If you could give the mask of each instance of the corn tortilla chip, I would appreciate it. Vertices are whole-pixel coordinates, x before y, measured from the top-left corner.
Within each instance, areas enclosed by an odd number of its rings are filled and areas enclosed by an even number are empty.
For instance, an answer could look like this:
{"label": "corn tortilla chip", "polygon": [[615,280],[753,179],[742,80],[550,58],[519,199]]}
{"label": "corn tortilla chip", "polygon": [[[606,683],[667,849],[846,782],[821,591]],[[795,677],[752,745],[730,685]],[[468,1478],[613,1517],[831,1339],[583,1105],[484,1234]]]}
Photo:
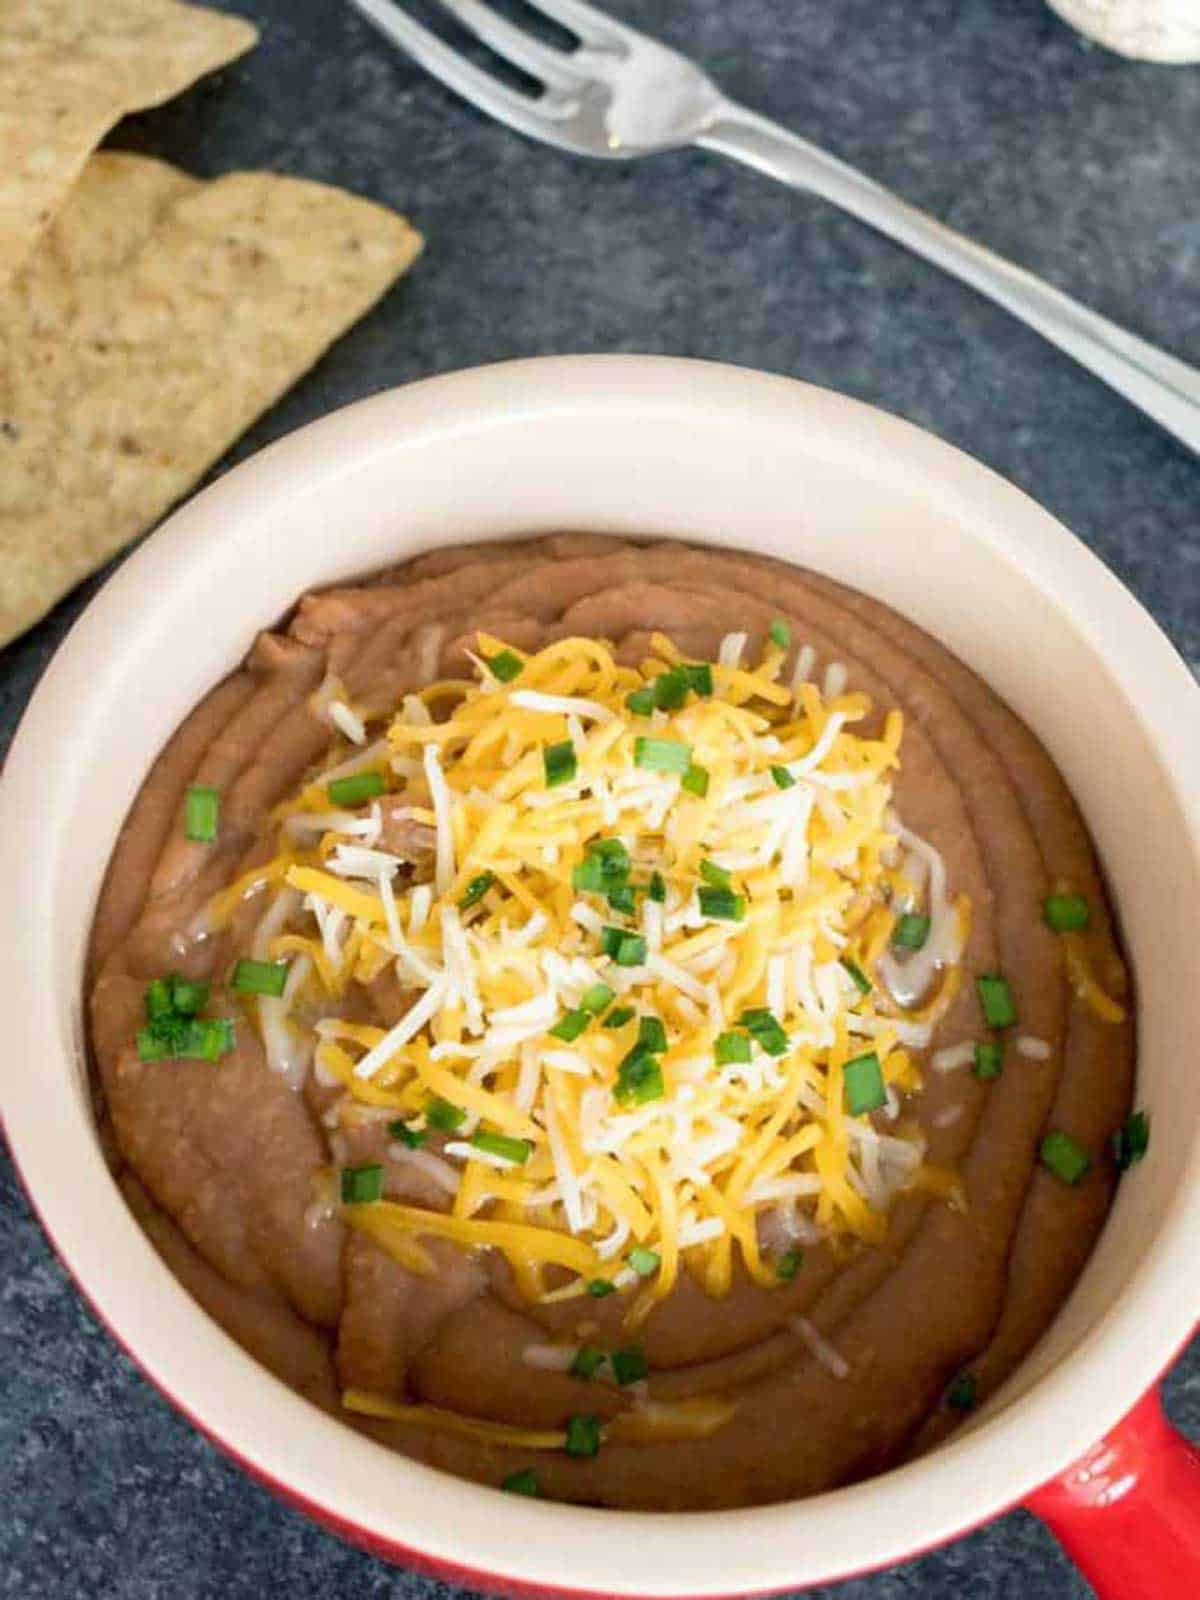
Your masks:
{"label": "corn tortilla chip", "polygon": [[159,161],[104,151],[90,159],[75,190],[24,270],[0,297],[0,645],[28,627],[75,584],[158,519],[265,409],[374,303],[420,252],[422,241],[405,218],[320,183],[246,172],[202,183]]}
{"label": "corn tortilla chip", "polygon": [[245,53],[257,40],[257,30],[245,20],[169,0],[0,0],[0,283],[0,289],[9,281],[63,203],[86,160],[110,128],[127,112],[164,103],[205,74]]}

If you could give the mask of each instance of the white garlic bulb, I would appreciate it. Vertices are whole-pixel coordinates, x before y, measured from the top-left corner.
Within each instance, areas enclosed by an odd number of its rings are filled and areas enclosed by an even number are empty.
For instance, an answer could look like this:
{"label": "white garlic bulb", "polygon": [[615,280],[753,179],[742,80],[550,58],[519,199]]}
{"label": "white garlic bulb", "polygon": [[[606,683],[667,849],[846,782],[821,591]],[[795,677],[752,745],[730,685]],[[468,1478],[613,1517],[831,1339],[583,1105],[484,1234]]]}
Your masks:
{"label": "white garlic bulb", "polygon": [[1200,0],[1047,0],[1052,8],[1083,33],[1125,56],[1154,61],[1180,63],[1200,60]]}

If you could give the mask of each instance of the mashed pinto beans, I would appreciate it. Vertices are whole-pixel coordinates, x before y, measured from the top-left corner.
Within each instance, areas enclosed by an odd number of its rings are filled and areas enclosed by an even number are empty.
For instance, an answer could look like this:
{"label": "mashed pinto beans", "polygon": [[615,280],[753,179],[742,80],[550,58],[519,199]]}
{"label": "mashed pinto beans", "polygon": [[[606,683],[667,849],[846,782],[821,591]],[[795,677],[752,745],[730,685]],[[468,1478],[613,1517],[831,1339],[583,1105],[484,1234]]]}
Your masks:
{"label": "mashed pinto beans", "polygon": [[[273,1370],[330,1408],[344,1389],[371,1397],[366,1428],[422,1459],[491,1483],[532,1469],[543,1493],[613,1505],[699,1507],[779,1499],[864,1475],[933,1440],[959,1413],[941,1402],[948,1383],[969,1368],[974,1398],[985,1394],[1029,1349],[1065,1296],[1101,1225],[1115,1176],[1106,1143],[1129,1109],[1133,1027],[1076,997],[1085,979],[1118,1000],[1125,983],[1091,849],[1062,779],[1031,735],[980,682],[932,640],[877,603],[808,574],[734,553],[567,537],[436,554],[360,588],[305,597],[285,634],[261,638],[246,668],[196,708],[150,774],[116,850],[93,934],[93,1039],[131,1205],[170,1264],[213,1315]],[[566,636],[610,640],[626,668],[655,656],[654,634],[668,634],[688,662],[713,663],[739,632],[748,664],[779,654],[779,682],[807,676],[829,693],[870,698],[854,732],[879,743],[891,709],[904,717],[894,812],[972,909],[961,961],[963,977],[890,1107],[930,1171],[958,1173],[964,1208],[915,1186],[897,1192],[880,1237],[800,1226],[800,1239],[775,1237],[761,1218],[756,1238],[778,1281],[756,1276],[734,1252],[730,1292],[715,1297],[701,1272],[679,1271],[666,1298],[646,1303],[643,1282],[608,1293],[532,1299],[508,1255],[416,1233],[405,1261],[354,1225],[375,1202],[339,1206],[335,1172],[380,1170],[388,1204],[446,1212],[451,1202],[437,1152],[455,1135],[421,1111],[402,1119],[421,1144],[393,1150],[393,1108],[344,1118],[345,1086],[270,1023],[286,996],[251,987],[289,959],[288,983],[316,954],[279,947],[303,909],[304,880],[219,896],[276,860],[295,823],[274,810],[318,771],[347,766],[330,828],[358,826],[380,799],[352,786],[403,700],[437,678],[469,680],[480,631],[523,658]],[[233,1046],[216,1060],[148,1059],[138,1046],[149,982],[170,973],[212,985],[203,1023],[232,1022]],[[387,1032],[421,991],[389,966],[336,998],[341,1022]],[[406,858],[414,881],[436,877],[439,840],[429,806],[388,803],[387,839],[361,846]],[[996,1077],[974,1047],[993,1043],[974,979],[1000,973],[1018,1021]],[[188,790],[219,796],[216,838],[187,838]],[[676,1407],[674,1436],[622,1437],[618,1417]],[[1047,926],[1042,906],[1055,891],[1086,904],[1087,925],[1061,934]],[[1049,1128],[1091,1163],[1084,1173],[1038,1163],[1039,1142]],[[447,1433],[410,1405],[494,1425]],[[926,943],[879,955],[901,972],[928,948]],[[400,775],[430,799],[423,760]],[[926,915],[928,880],[908,915]],[[859,1113],[888,1133],[885,1111]]]}

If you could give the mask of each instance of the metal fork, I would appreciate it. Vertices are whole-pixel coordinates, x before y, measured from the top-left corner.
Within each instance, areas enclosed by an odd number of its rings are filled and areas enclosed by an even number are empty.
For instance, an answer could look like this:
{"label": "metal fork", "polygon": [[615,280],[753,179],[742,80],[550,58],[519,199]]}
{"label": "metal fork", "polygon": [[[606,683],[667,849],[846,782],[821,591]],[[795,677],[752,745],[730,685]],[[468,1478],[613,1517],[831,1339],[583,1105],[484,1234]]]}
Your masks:
{"label": "metal fork", "polygon": [[610,160],[626,160],[692,145],[726,154],[793,187],[818,194],[961,279],[1011,312],[1131,401],[1191,449],[1200,454],[1200,371],[1124,330],[1031,274],[934,220],[828,153],[725,97],[711,79],[687,58],[579,0],[529,0],[530,4],[580,41],[573,52],[549,47],[480,0],[439,0],[440,6],[491,50],[543,86],[540,96],[524,95],[475,65],[390,0],[350,0],[361,13],[437,78],[482,110],[527,135],[573,153]]}

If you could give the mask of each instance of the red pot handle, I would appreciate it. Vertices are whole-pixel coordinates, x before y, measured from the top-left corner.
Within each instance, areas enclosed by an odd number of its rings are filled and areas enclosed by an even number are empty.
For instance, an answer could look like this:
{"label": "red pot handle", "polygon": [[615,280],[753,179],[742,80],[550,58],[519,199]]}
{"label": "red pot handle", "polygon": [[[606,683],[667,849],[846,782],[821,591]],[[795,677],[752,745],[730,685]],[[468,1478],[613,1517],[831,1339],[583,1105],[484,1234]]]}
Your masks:
{"label": "red pot handle", "polygon": [[1067,1471],[1038,1490],[1024,1502],[1051,1529],[1102,1600],[1195,1600],[1200,1594],[1200,1452],[1166,1420],[1156,1387],[1102,1440]]}

